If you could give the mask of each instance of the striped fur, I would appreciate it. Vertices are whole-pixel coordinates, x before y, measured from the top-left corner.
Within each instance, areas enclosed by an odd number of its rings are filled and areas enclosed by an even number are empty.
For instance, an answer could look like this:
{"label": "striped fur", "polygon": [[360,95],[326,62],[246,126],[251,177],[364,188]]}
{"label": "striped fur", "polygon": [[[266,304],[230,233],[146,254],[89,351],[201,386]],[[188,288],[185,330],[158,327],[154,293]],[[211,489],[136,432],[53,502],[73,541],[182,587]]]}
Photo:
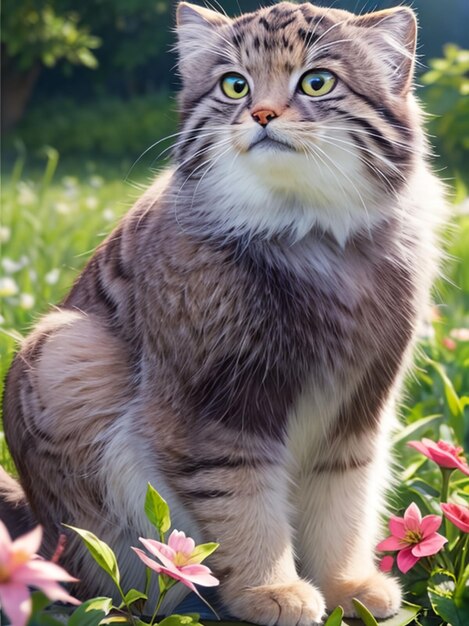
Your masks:
{"label": "striped fur", "polygon": [[[373,548],[379,535],[378,516],[390,478],[389,435],[395,424],[395,404],[438,261],[434,233],[443,217],[443,191],[427,167],[427,150],[412,86],[416,25],[412,11],[402,8],[361,16],[307,4],[281,3],[235,19],[181,2],[178,11],[178,41],[182,79],[180,132],[174,144],[174,165],[153,184],[94,255],[61,305],[41,321],[16,357],[8,377],[5,398],[5,432],[33,512],[46,529],[45,553],[52,551],[62,522],[91,529],[112,545],[123,562],[124,585],[141,585],[144,571],[127,547],[151,532],[141,510],[148,480],[171,503],[174,524],[198,538],[222,543],[210,562],[221,581],[220,594],[231,614],[254,623],[292,626],[319,623],[325,611],[339,603],[352,615],[351,597],[361,598],[380,618],[395,613],[401,600],[397,582],[377,571]],[[71,537],[62,562],[83,581],[77,590],[80,595],[113,593]],[[330,94],[313,99],[297,90],[299,78],[313,68],[329,69],[338,80]],[[231,70],[243,74],[251,87],[247,98],[230,101],[220,89],[220,78]],[[251,116],[254,107],[275,111],[277,117],[263,128]]]}

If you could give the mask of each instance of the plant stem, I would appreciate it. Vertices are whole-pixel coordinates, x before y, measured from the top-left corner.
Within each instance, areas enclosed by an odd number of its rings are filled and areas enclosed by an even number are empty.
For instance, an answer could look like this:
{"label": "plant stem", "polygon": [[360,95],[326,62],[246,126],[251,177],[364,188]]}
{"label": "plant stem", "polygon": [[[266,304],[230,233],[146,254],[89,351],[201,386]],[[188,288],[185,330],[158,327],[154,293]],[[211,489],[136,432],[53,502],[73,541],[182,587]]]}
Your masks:
{"label": "plant stem", "polygon": [[448,498],[448,494],[449,488],[450,477],[454,470],[451,468],[441,468],[442,476],[442,482],[440,498],[440,503],[446,503]]}
{"label": "plant stem", "polygon": [[150,624],[149,626],[153,626],[159,610],[165,597],[168,590],[169,589],[166,589],[162,591],[161,590],[155,610],[151,619]]}
{"label": "plant stem", "polygon": [[135,620],[131,610],[125,599],[125,595],[120,585],[116,581],[116,585],[121,596],[123,602],[126,608],[126,612],[127,612],[130,619],[130,623],[135,626]]}
{"label": "plant stem", "polygon": [[[440,503],[446,503],[448,498],[450,478],[454,470],[451,468],[445,468],[441,467],[442,478],[442,482],[440,496]],[[450,525],[449,520],[445,519],[444,524],[445,531],[445,535],[449,540],[450,530]]]}
{"label": "plant stem", "polygon": [[469,534],[466,534],[465,540],[463,540],[462,551],[461,549],[460,556],[460,565],[458,579],[459,581],[463,575],[466,565],[467,557],[469,550]]}

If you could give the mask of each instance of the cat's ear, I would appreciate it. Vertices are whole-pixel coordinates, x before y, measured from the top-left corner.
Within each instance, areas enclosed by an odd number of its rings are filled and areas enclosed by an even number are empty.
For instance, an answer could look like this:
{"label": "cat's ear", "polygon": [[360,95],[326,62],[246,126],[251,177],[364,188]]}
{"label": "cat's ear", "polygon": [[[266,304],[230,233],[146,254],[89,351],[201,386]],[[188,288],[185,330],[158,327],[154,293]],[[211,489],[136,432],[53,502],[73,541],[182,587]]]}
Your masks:
{"label": "cat's ear", "polygon": [[394,88],[399,95],[405,95],[411,87],[413,78],[417,35],[417,20],[414,12],[409,7],[397,7],[364,15],[356,18],[355,24],[366,29],[366,35],[370,44],[374,49],[388,71],[390,80]]}
{"label": "cat's ear", "polygon": [[209,29],[219,25],[223,25],[231,21],[225,16],[215,11],[185,2],[180,2],[177,8],[176,21],[178,29],[180,27],[189,26],[196,29]]}
{"label": "cat's ear", "polygon": [[184,2],[180,2],[177,8],[177,16],[176,20],[178,41],[177,47],[179,56],[179,67],[182,74],[189,76],[195,71],[203,70],[204,58],[208,52],[218,49],[222,43],[219,34],[219,29],[232,21],[224,15],[206,8]]}

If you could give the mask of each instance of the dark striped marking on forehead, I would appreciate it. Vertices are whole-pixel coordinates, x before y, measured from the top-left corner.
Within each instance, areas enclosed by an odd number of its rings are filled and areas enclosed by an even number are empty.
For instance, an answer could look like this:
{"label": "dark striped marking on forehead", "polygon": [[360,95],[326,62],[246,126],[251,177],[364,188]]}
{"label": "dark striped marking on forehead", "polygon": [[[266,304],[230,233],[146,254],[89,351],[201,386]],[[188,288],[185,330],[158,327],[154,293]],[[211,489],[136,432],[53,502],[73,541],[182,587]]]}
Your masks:
{"label": "dark striped marking on forehead", "polygon": [[[233,20],[233,43],[239,44],[255,30],[257,34],[257,41],[265,44],[267,40],[270,48],[275,41],[282,42],[285,48],[289,46],[285,42],[287,37],[295,37],[310,45],[326,30],[336,22],[332,18],[335,10],[323,9],[308,4],[296,5],[284,2],[274,6],[259,10],[253,13],[247,14]],[[336,12],[343,18],[352,16],[340,11]]]}

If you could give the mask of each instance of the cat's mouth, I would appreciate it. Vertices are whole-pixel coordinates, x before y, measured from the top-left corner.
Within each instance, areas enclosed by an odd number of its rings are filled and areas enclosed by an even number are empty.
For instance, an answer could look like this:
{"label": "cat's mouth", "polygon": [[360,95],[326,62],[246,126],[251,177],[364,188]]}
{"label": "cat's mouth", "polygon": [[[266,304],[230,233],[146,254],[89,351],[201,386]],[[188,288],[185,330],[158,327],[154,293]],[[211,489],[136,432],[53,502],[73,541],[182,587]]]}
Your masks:
{"label": "cat's mouth", "polygon": [[249,147],[248,152],[254,149],[259,150],[293,151],[297,150],[290,144],[282,140],[276,139],[269,137],[266,133],[259,138],[252,142]]}

